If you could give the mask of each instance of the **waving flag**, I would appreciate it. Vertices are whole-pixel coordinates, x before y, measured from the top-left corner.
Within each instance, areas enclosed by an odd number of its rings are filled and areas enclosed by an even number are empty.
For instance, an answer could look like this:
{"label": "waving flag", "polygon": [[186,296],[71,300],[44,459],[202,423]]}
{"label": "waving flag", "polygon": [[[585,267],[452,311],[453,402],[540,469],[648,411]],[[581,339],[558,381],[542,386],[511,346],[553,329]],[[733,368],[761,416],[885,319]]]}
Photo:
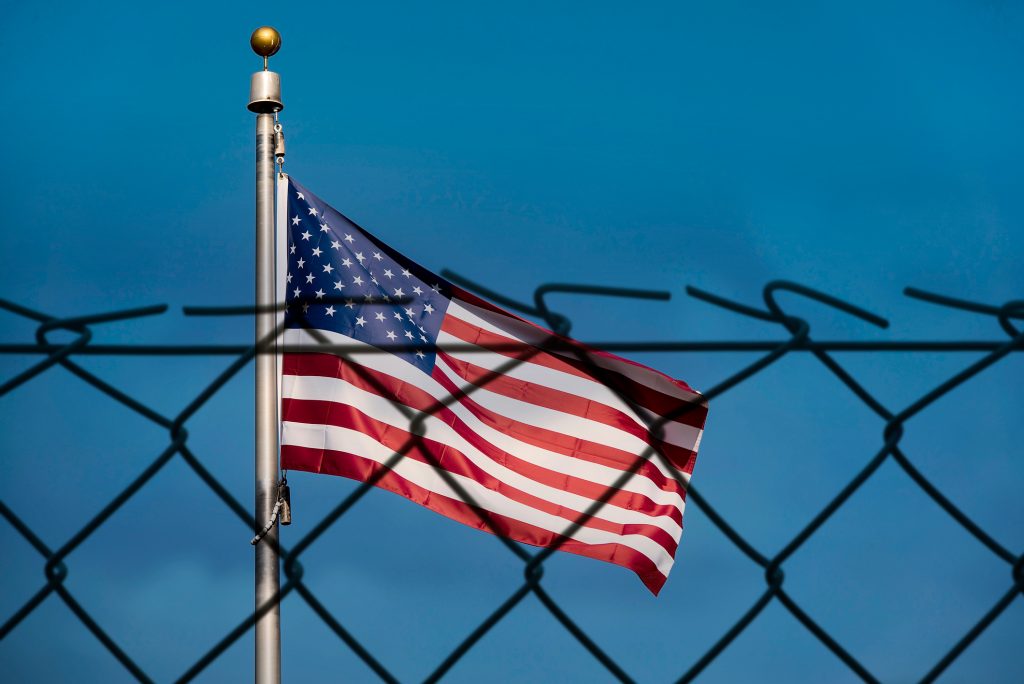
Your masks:
{"label": "waving flag", "polygon": [[[284,344],[345,344],[344,353],[286,353],[282,360],[281,467],[369,481],[462,523],[532,545],[563,550],[615,563],[633,570],[655,595],[667,579],[681,534],[686,483],[692,473],[707,411],[700,395],[683,382],[627,360],[558,337],[443,280],[379,241],[291,179],[284,179],[279,190],[279,287],[286,303]],[[653,436],[648,426],[660,417],[671,417]],[[603,498],[607,500],[590,518],[582,515]]]}

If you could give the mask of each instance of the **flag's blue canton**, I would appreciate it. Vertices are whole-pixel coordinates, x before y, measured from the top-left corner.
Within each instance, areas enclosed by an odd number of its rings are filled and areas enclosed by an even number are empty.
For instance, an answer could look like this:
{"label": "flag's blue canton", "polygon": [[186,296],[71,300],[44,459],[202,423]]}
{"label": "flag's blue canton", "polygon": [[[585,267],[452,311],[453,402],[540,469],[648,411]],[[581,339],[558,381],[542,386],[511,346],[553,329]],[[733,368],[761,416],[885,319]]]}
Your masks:
{"label": "flag's blue canton", "polygon": [[430,347],[435,344],[451,295],[451,285],[381,243],[301,186],[289,179],[288,201],[286,300],[285,325],[290,328],[308,327],[332,331],[378,347],[393,345],[411,345],[410,350],[393,350],[394,354],[430,374],[435,362],[435,354]]}

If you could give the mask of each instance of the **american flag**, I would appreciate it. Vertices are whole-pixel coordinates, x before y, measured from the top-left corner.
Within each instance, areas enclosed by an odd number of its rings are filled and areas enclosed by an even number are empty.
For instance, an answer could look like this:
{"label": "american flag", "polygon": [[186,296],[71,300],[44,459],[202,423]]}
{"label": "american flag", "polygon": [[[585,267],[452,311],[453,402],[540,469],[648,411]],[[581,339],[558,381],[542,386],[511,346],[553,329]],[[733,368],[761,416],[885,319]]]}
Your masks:
{"label": "american flag", "polygon": [[[280,185],[279,230],[279,288],[286,302],[284,344],[307,345],[328,342],[352,349],[341,354],[307,352],[283,354],[281,389],[282,404],[281,467],[368,481],[460,522],[531,545],[549,547],[615,563],[633,570],[656,595],[671,569],[682,529],[686,485],[692,473],[707,411],[701,396],[685,383],[625,359],[583,347],[505,311],[431,273],[378,240],[288,177]],[[652,420],[673,415],[660,430],[648,430]],[[604,496],[608,500],[590,518],[582,515]]]}

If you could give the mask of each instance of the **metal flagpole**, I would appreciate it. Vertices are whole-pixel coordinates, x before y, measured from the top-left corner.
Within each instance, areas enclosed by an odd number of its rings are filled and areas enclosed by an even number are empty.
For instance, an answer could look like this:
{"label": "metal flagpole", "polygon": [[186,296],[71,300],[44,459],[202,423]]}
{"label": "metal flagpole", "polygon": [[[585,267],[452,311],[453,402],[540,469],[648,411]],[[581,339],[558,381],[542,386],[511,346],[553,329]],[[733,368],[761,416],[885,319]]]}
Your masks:
{"label": "metal flagpole", "polygon": [[[279,33],[271,27],[261,27],[252,34],[250,42],[253,50],[264,59],[263,70],[252,75],[248,109],[257,113],[256,142],[256,315],[255,334],[257,342],[272,339],[277,315],[274,309],[276,289],[274,261],[275,251],[274,225],[275,151],[274,114],[282,109],[279,75],[268,70],[268,58],[278,51],[281,41]],[[255,447],[255,508],[257,520],[271,520],[278,497],[278,414],[276,352],[276,337],[274,347],[259,349],[256,356]],[[272,602],[271,607],[258,617],[255,626],[255,684],[279,684],[281,679],[280,650],[280,609],[277,599],[280,586],[277,525],[272,523],[267,533],[255,546],[255,603],[257,612]]]}

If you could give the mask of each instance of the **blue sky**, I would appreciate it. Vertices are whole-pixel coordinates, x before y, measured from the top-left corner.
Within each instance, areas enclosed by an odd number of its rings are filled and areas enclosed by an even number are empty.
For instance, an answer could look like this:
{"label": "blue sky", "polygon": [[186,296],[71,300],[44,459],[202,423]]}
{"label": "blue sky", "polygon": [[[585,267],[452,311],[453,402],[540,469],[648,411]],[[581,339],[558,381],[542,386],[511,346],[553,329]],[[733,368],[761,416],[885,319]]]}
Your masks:
{"label": "blue sky", "polygon": [[[1001,2],[819,3],[519,3],[515,4],[183,3],[159,5],[5,3],[5,162],[0,169],[4,218],[0,296],[60,317],[166,302],[166,315],[94,328],[97,343],[243,342],[252,334],[249,320],[185,318],[181,305],[246,303],[252,294],[253,116],[245,110],[249,74],[261,65],[246,44],[253,27],[272,23],[285,39],[272,63],[283,79],[289,173],[396,249],[435,271],[446,267],[520,300],[549,280],[666,289],[670,302],[628,302],[564,296],[555,299],[581,340],[780,339],[782,331],[687,298],[686,283],[754,305],[765,282],[785,277],[848,299],[890,319],[884,331],[795,298],[785,300],[820,339],[1003,339],[994,321],[906,299],[906,284],[994,304],[1021,297],[1024,211],[1020,180],[1024,11]],[[958,526],[889,462],[785,566],[787,591],[840,643],[885,681],[913,681],[927,671],[1010,587],[1010,570]],[[174,679],[251,609],[251,553],[247,531],[177,458],[68,559],[68,587],[124,649],[157,681]],[[384,492],[373,492],[307,552],[305,577],[321,599],[402,681],[421,679],[522,581],[518,563],[497,541]],[[881,447],[883,424],[809,355],[787,357],[713,404],[694,481],[722,514],[767,555],[778,551]],[[764,591],[763,575],[691,505],[675,570],[656,600],[627,570],[566,554],[550,559],[543,583],[590,635],[640,681],[669,681],[693,664]],[[57,368],[0,399],[3,501],[55,548],[162,451],[168,435]],[[1018,553],[1024,544],[1021,358],[1005,360],[910,421],[902,445],[916,465],[999,542]],[[609,676],[534,599],[527,599],[450,672],[450,681],[606,681]],[[0,644],[0,658],[13,681],[127,681],[127,675],[59,600],[52,597]],[[705,671],[706,681],[852,681],[853,675],[776,602]],[[189,421],[190,446],[237,498],[251,500],[251,373],[246,370]],[[175,414],[230,361],[226,358],[94,358],[82,365],[167,414]],[[283,604],[284,672],[290,681],[372,681],[372,675],[297,597]],[[892,410],[899,410],[974,360],[978,354],[844,354],[838,359]],[[1021,681],[1024,604],[1019,598],[947,672],[948,681]],[[12,614],[43,582],[42,561],[9,526],[0,523],[0,619]],[[283,534],[292,544],[355,485],[342,479],[296,474],[291,478],[295,524]],[[630,354],[703,389],[754,360],[750,354]],[[245,637],[204,673],[201,682],[251,679],[251,638]],[[0,342],[31,342],[34,326],[3,312]],[[0,378],[28,367],[33,358],[3,356]]]}

